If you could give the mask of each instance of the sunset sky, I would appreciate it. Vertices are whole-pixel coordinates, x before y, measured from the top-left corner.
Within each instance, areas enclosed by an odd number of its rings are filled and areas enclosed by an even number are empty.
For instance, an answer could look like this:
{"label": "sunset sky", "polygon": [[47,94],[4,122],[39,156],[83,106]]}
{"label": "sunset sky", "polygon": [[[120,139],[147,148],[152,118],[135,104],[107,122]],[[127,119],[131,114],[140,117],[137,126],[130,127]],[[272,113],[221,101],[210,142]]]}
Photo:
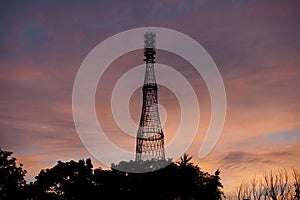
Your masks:
{"label": "sunset sky", "polygon": [[[27,180],[32,182],[41,169],[54,166],[58,160],[65,161],[92,158],[95,167],[105,167],[86,150],[79,137],[74,124],[72,112],[72,91],[76,74],[81,64],[90,51],[102,41],[115,34],[129,29],[141,27],[164,27],[184,33],[194,39],[203,46],[215,62],[223,78],[227,96],[227,113],[224,128],[218,142],[211,153],[204,159],[198,158],[198,152],[210,121],[210,97],[204,81],[185,60],[169,52],[158,50],[156,62],[170,66],[185,76],[192,86],[198,98],[201,114],[200,122],[197,136],[187,153],[193,156],[193,161],[206,171],[212,173],[217,169],[221,169],[221,176],[225,191],[232,191],[237,184],[249,177],[262,174],[272,169],[287,168],[300,168],[300,14],[300,1],[294,0],[278,1],[274,0],[176,1],[140,1],[60,1],[2,1],[0,9],[0,147],[4,150],[12,151],[27,171]],[[110,108],[110,98],[115,84],[122,75],[135,66],[143,64],[143,52],[138,50],[122,56],[110,65],[99,82],[95,99],[98,119],[106,134],[114,143],[123,148],[134,151],[135,139],[124,134],[114,122]],[[174,136],[180,122],[180,107],[175,95],[166,87],[159,85],[159,102],[165,109],[167,117],[164,132],[167,144]],[[141,110],[141,87],[131,97],[129,106],[133,120],[138,123]]]}

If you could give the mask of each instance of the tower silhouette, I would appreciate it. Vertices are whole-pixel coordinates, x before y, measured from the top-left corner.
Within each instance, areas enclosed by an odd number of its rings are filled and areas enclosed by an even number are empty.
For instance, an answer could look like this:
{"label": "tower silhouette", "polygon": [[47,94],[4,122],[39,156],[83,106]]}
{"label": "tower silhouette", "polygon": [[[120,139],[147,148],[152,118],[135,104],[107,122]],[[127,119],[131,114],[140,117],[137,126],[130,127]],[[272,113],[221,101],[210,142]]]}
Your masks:
{"label": "tower silhouette", "polygon": [[144,60],[146,63],[146,68],[144,80],[143,91],[143,96],[142,111],[136,141],[136,161],[155,160],[165,160],[164,143],[164,136],[161,125],[158,108],[158,101],[157,94],[158,88],[156,82],[154,67],[156,51],[155,33],[151,32],[147,32],[144,36]]}

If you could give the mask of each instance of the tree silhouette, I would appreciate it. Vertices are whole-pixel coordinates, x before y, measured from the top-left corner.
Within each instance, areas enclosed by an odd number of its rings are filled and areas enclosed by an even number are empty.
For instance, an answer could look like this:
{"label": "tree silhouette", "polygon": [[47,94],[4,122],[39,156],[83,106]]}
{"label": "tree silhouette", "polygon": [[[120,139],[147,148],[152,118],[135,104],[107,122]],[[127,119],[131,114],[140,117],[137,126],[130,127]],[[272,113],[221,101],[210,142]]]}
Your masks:
{"label": "tree silhouette", "polygon": [[[130,161],[128,162],[123,161],[115,165],[111,170],[104,170],[101,168],[94,169],[90,159],[75,161],[64,162],[60,161],[52,168],[41,170],[39,174],[35,177],[35,181],[27,185],[24,179],[26,171],[22,169],[22,165],[16,166],[16,158],[11,158],[11,152],[1,151],[0,184],[0,198],[5,200],[10,199],[42,200],[95,199],[179,199],[183,200],[188,199],[197,199],[210,200],[221,199],[223,193],[221,181],[219,176],[220,172],[218,169],[213,176],[203,171],[196,165],[191,162],[192,157],[184,154],[180,161],[176,163],[169,160],[161,160],[157,161],[153,160],[141,162]],[[116,167],[123,167],[125,166],[134,169],[154,169],[147,173],[128,173],[114,169]],[[160,166],[167,166],[156,171]]]}
{"label": "tree silhouette", "polygon": [[18,167],[16,163],[16,158],[12,157],[11,158],[12,152],[2,151],[0,147],[0,197],[2,200],[11,199],[20,199],[23,195],[24,197],[24,188],[26,184],[25,180],[24,179],[26,172],[27,171],[23,169],[23,165],[21,163]]}
{"label": "tree silhouette", "polygon": [[268,173],[264,174],[260,180],[253,178],[250,184],[246,182],[241,184],[237,188],[236,194],[231,199],[242,200],[246,199],[257,200],[300,200],[299,196],[300,174],[297,170],[293,169],[292,176],[289,176],[288,172],[284,169],[281,169],[277,171],[271,171]]}
{"label": "tree silhouette", "polygon": [[294,169],[293,168],[293,172],[292,174],[294,181],[293,185],[294,189],[294,199],[296,200],[300,200],[300,172],[298,170]]}
{"label": "tree silhouette", "polygon": [[183,166],[187,166],[193,164],[191,163],[190,162],[192,158],[192,156],[188,156],[188,154],[184,153],[185,154],[181,157],[179,162],[176,162],[178,165],[182,167]]}
{"label": "tree silhouette", "polygon": [[[203,171],[196,165],[191,162],[192,157],[184,154],[177,163],[172,163],[166,167],[159,170],[141,174],[127,173],[125,177],[127,177],[126,188],[131,194],[130,198],[133,199],[184,199],[219,199],[223,196],[221,180],[219,176],[220,172],[218,169],[215,175],[211,175]],[[114,165],[114,167],[121,165],[122,166],[133,166],[133,168],[139,168],[138,165],[142,168],[154,165],[154,161],[137,162],[131,161],[127,162],[121,161],[118,165]]]}
{"label": "tree silhouette", "polygon": [[223,185],[221,183],[221,179],[219,175],[220,175],[220,169],[216,170],[214,175],[210,176],[210,178],[209,182],[206,187],[206,191],[208,194],[208,198],[206,199],[213,200],[222,199],[222,197],[225,197],[223,191],[221,190],[223,187]]}
{"label": "tree silhouette", "polygon": [[36,181],[30,186],[34,188],[34,194],[32,194],[32,198],[49,200],[52,199],[93,199],[92,193],[93,195],[94,186],[92,181],[93,177],[93,166],[90,159],[85,160],[80,160],[76,162],[72,160],[69,162],[63,163],[65,162],[58,161],[58,164],[54,167],[50,169],[42,170],[36,178]]}

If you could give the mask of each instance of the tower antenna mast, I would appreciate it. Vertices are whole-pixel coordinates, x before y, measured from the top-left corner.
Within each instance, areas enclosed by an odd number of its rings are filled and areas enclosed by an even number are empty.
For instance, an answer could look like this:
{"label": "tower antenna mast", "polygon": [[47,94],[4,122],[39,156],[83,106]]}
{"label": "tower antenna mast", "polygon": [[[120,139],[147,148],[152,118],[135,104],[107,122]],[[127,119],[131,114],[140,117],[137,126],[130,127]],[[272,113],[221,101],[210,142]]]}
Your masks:
{"label": "tower antenna mast", "polygon": [[161,125],[158,108],[158,101],[157,94],[158,88],[156,82],[154,67],[156,52],[156,37],[155,33],[149,31],[145,33],[144,38],[144,60],[146,63],[146,68],[144,80],[143,91],[143,96],[142,111],[136,141],[136,161],[157,160],[165,160],[164,141],[164,136]]}

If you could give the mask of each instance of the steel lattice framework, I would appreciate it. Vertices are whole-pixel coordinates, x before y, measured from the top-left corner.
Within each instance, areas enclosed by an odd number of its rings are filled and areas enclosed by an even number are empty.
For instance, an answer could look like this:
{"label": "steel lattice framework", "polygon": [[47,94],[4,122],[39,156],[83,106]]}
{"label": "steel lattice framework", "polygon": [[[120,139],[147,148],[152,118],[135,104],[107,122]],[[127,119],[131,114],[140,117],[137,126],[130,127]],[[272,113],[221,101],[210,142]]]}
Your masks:
{"label": "steel lattice framework", "polygon": [[144,36],[144,52],[146,67],[143,89],[143,96],[142,111],[140,120],[139,127],[137,134],[136,149],[136,161],[157,160],[165,160],[164,143],[164,136],[161,125],[158,108],[158,101],[157,94],[158,88],[156,83],[154,67],[156,51],[155,44],[155,33],[151,32],[147,32]]}

